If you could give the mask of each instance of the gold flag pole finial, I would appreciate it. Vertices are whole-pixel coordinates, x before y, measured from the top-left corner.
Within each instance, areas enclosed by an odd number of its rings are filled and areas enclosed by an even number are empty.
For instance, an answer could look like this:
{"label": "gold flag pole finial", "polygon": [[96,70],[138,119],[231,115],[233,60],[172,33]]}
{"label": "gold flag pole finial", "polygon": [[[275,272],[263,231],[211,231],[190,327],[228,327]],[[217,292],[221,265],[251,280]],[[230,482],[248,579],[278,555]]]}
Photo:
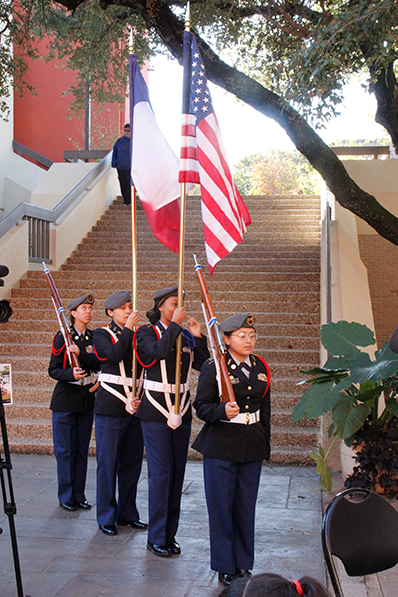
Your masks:
{"label": "gold flag pole finial", "polygon": [[129,48],[129,54],[132,54],[133,52],[133,30],[131,27],[130,31],[129,40],[128,50]]}
{"label": "gold flag pole finial", "polygon": [[190,1],[188,0],[187,5],[185,21],[185,29],[186,31],[190,31]]}

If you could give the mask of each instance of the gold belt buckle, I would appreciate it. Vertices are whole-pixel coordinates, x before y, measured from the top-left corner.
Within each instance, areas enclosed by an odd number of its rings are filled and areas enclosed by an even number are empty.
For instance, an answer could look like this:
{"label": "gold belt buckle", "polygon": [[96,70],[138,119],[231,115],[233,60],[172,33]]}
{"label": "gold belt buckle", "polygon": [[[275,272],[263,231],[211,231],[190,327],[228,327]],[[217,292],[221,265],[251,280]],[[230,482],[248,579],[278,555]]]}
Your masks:
{"label": "gold belt buckle", "polygon": [[249,425],[250,421],[250,413],[246,413],[246,423],[244,424]]}

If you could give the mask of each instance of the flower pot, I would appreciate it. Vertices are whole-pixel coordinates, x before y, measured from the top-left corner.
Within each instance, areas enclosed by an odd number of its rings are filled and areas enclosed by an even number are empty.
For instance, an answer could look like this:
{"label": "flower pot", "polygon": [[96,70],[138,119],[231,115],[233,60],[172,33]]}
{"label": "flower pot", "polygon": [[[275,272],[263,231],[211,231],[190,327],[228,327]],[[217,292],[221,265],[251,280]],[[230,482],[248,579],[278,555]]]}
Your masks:
{"label": "flower pot", "polygon": [[340,455],[341,469],[343,481],[351,474],[352,474],[355,464],[356,451],[351,447],[346,446],[345,442],[341,440],[340,447]]}

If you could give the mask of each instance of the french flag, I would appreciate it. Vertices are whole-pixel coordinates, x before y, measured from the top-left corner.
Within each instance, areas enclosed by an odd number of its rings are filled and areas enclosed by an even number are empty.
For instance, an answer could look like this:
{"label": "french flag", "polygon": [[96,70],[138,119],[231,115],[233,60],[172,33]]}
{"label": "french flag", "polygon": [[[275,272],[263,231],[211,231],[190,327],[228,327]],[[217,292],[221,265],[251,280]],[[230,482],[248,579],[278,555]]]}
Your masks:
{"label": "french flag", "polygon": [[164,137],[158,125],[150,103],[148,89],[137,63],[135,54],[130,54],[129,61],[130,86],[131,172],[132,183],[144,208],[149,223],[154,236],[169,249],[177,254],[179,250],[180,206],[179,161]]}

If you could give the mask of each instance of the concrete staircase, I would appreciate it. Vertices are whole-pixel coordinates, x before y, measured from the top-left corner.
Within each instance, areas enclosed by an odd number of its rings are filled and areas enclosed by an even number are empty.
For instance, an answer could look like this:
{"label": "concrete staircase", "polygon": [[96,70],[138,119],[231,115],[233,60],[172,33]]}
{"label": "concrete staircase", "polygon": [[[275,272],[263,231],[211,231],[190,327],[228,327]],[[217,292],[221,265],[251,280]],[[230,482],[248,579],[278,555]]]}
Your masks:
{"label": "concrete staircase", "polygon": [[[302,377],[298,370],[312,367],[319,363],[320,287],[320,201],[318,196],[267,196],[247,198],[246,202],[253,222],[240,245],[216,267],[213,279],[209,275],[205,257],[199,197],[188,197],[185,254],[186,311],[203,322],[199,290],[193,268],[192,253],[196,253],[204,271],[215,311],[220,321],[235,312],[250,311],[256,314],[259,338],[256,350],[270,365],[272,377],[272,461],[276,463],[309,464],[308,450],[317,445],[318,428],[314,422],[291,424],[290,414],[302,391],[296,384]],[[47,373],[52,338],[58,326],[44,274],[40,271],[30,271],[12,293],[13,317],[1,330],[1,360],[12,363],[14,404],[6,408],[8,436],[12,452],[52,453],[51,412],[48,407],[54,383]],[[103,307],[105,298],[114,291],[131,287],[131,211],[118,198],[58,272],[52,272],[65,308],[71,299],[91,290],[96,296],[95,313],[91,328],[99,327],[107,321]],[[152,295],[155,290],[176,283],[178,274],[178,256],[166,249],[152,236],[143,211],[138,208],[138,306],[142,314],[141,321],[145,322],[145,311],[152,306]],[[200,428],[202,423],[194,419],[193,436]],[[197,454],[191,450],[190,457],[197,458]]]}

